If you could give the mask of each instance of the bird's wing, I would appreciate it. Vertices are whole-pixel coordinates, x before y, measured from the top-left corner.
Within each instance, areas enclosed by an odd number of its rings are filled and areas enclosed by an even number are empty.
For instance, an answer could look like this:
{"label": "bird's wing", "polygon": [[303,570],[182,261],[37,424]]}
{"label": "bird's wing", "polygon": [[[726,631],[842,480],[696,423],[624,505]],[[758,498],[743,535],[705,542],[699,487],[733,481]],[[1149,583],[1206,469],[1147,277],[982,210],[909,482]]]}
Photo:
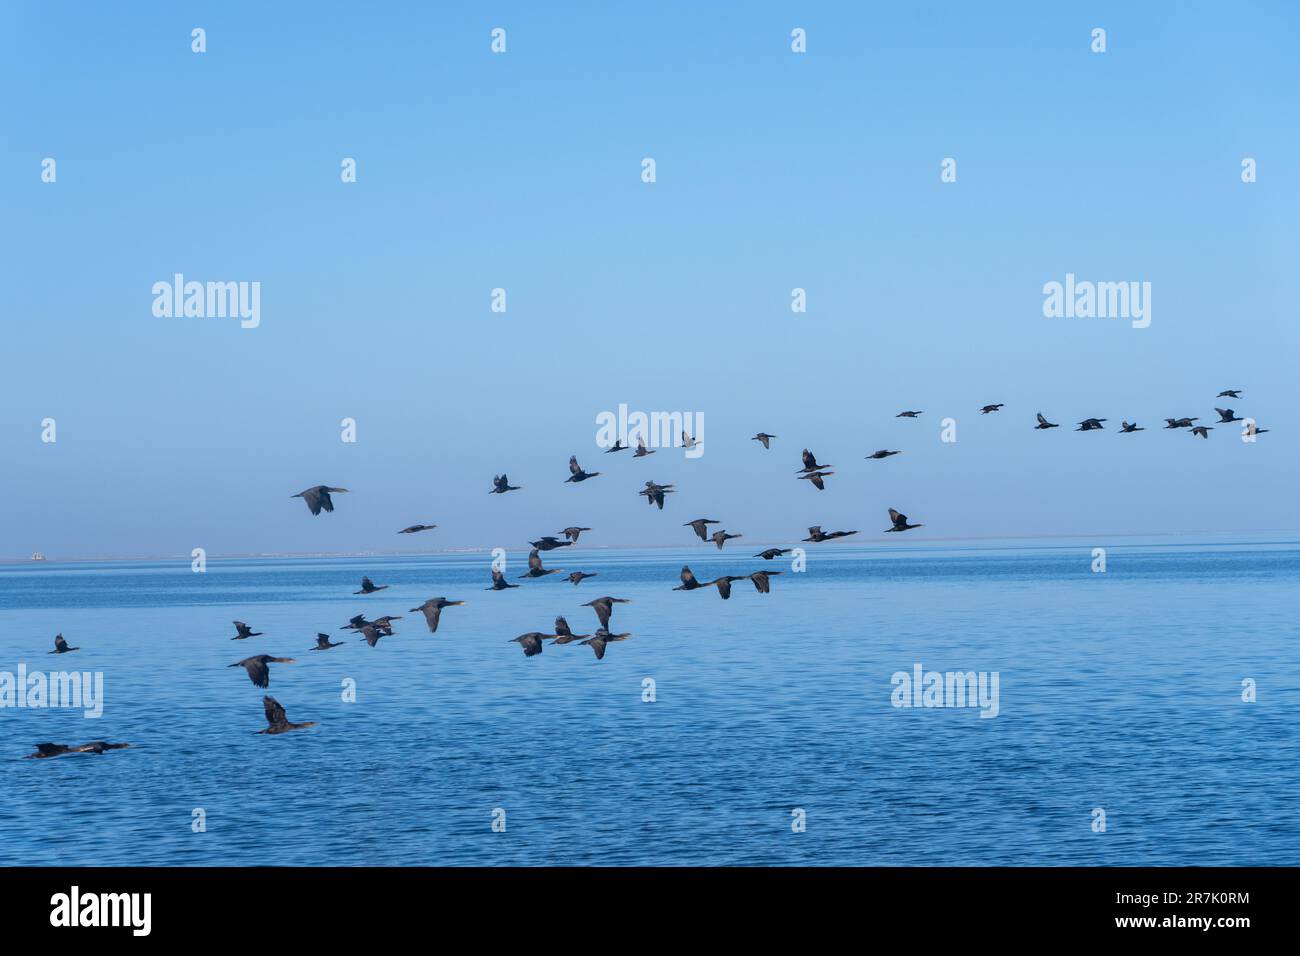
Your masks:
{"label": "bird's wing", "polygon": [[269,686],[269,667],[265,662],[255,659],[250,659],[244,663],[245,668],[251,679],[255,685],[263,688]]}
{"label": "bird's wing", "polygon": [[906,516],[901,514],[896,510],[890,507],[889,512],[891,520],[894,524],[898,524],[901,522],[906,522]]}
{"label": "bird's wing", "polygon": [[581,469],[577,461],[576,456],[571,456],[569,463],[569,467],[571,474],[576,475],[581,473]]}
{"label": "bird's wing", "polygon": [[812,484],[819,490],[824,490],[824,483],[821,475],[815,474],[810,478]]}
{"label": "bird's wing", "polygon": [[692,571],[687,567],[683,567],[680,576],[681,580],[684,585],[688,585],[696,583],[696,579]]}
{"label": "bird's wing", "polygon": [[815,457],[808,449],[804,449],[802,453],[802,459],[805,467],[815,467]]}
{"label": "bird's wing", "polygon": [[528,560],[528,565],[531,570],[541,570],[543,566],[540,557],[539,551],[535,548],[529,553]]}
{"label": "bird's wing", "polygon": [[423,610],[430,632],[436,632],[440,618],[441,607],[435,603],[431,605],[426,605]]}
{"label": "bird's wing", "polygon": [[287,723],[287,719],[285,710],[274,697],[264,696],[264,711],[269,726],[273,727]]}

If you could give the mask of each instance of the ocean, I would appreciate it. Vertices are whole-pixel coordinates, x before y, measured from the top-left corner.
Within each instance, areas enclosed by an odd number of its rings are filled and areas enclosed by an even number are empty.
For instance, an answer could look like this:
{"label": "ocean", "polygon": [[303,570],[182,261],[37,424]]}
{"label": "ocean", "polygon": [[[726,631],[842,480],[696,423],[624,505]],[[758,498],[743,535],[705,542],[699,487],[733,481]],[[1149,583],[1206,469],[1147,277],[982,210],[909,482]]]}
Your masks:
{"label": "ocean", "polygon": [[[1297,624],[1300,541],[1142,540],[807,544],[806,569],[751,557],[760,547],[604,551],[579,545],[544,554],[548,566],[599,573],[575,588],[559,575],[521,582],[525,552],[510,553],[507,575],[520,589],[488,593],[490,554],[212,560],[197,574],[187,560],[0,565],[1,672],[73,670],[103,673],[103,716],[88,720],[80,709],[16,707],[16,691],[0,711],[0,759],[9,766],[0,814],[0,865],[1232,865],[1300,863]],[[576,642],[526,659],[511,637],[551,629],[556,614],[587,635],[598,625],[586,601],[605,595],[630,599],[615,609],[612,630],[633,634],[600,659]],[[931,707],[896,674],[980,674],[996,708],[939,694]],[[674,593],[684,563],[701,578],[780,569],[766,596],[742,579],[725,602],[714,588]],[[136,745],[106,754],[23,760],[39,741],[75,743],[99,739]],[[356,613],[404,615],[374,649],[339,627]],[[262,736],[264,692],[311,729]],[[260,652],[297,660],[273,666],[267,692],[230,663]],[[445,610],[436,635],[411,608],[436,595],[468,602]],[[363,574],[391,587],[372,596],[353,595]],[[323,653],[310,651],[320,630],[348,643]],[[236,618],[265,635],[231,642]],[[50,656],[56,631],[80,651]],[[1105,571],[1096,571],[1095,546],[1105,547]]]}

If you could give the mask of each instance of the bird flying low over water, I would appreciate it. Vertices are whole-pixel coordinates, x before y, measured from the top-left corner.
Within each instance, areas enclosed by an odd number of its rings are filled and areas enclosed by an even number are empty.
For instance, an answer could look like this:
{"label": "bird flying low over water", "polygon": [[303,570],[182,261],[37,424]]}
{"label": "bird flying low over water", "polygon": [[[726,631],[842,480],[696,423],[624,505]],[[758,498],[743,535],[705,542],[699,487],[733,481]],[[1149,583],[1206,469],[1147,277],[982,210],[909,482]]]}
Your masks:
{"label": "bird flying low over water", "polygon": [[638,437],[637,448],[633,456],[634,458],[644,457],[655,453],[655,451],[647,448],[643,439],[639,438]]}
{"label": "bird flying low over water", "polygon": [[717,586],[721,599],[728,600],[731,594],[731,582],[744,579],[744,576],[725,575],[707,582],[698,581],[689,567],[684,565],[680,574],[681,584],[673,589],[679,591],[689,591],[712,586]]}
{"label": "bird flying low over water", "polygon": [[555,644],[560,645],[591,636],[586,634],[576,634],[571,631],[566,619],[562,616],[557,616],[554,623],[555,635],[551,636],[547,636],[547,638],[554,640]]}
{"label": "bird flying low over water", "polygon": [[716,545],[718,550],[722,550],[726,540],[743,537],[741,534],[729,534],[724,529],[713,533],[711,537],[713,541]]}
{"label": "bird flying low over water", "polygon": [[827,464],[824,465],[817,462],[815,455],[806,448],[802,452],[803,468],[799,470],[804,473],[809,473],[834,467],[833,465]]}
{"label": "bird flying low over water", "polygon": [[900,532],[924,526],[920,524],[909,524],[907,517],[894,509],[890,507],[889,514],[893,526],[885,532]]}
{"label": "bird flying low over water", "polygon": [[707,542],[709,537],[707,529],[707,525],[721,523],[714,519],[701,518],[685,523],[683,526],[692,528],[701,541]]}
{"label": "bird flying low over water", "polygon": [[269,663],[296,663],[293,658],[282,658],[264,654],[247,658],[227,666],[232,667],[244,667],[250,679],[255,686],[266,688],[269,684]]}
{"label": "bird flying low over water", "polygon": [[783,554],[789,553],[794,549],[784,548],[769,548],[753,556],[758,557],[769,561]]}
{"label": "bird flying low over water", "polygon": [[576,456],[571,456],[569,461],[570,477],[565,480],[569,482],[579,483],[600,474],[599,472],[588,473],[583,470],[577,461]]}
{"label": "bird flying low over water", "polygon": [[585,640],[580,641],[581,644],[591,646],[595,654],[597,660],[603,659],[607,643],[625,640],[632,635],[630,633],[612,634],[604,627],[598,629],[594,635]]}
{"label": "bird flying low over water", "polygon": [[80,647],[69,646],[61,633],[54,638],[54,650],[47,653],[52,654],[61,654],[70,652],[80,650]]}
{"label": "bird flying low over water", "polygon": [[1239,399],[1243,390],[1239,389],[1228,389],[1220,392],[1216,397],[1228,397],[1234,399]]}
{"label": "bird flying low over water", "polygon": [[262,632],[253,632],[248,625],[240,621],[232,621],[237,630],[237,635],[230,640],[240,640],[247,639],[253,636],[261,636]]}
{"label": "bird flying low over water", "polygon": [[1238,422],[1244,420],[1235,416],[1235,411],[1232,409],[1217,408],[1216,406],[1215,411],[1220,415],[1219,424]]}
{"label": "bird flying low over water", "polygon": [[1059,425],[1055,423],[1050,423],[1040,412],[1036,414],[1037,420],[1036,429],[1047,429],[1059,427]]}
{"label": "bird flying low over water", "polygon": [[299,497],[303,498],[312,515],[319,515],[322,509],[327,512],[333,512],[334,506],[331,496],[334,493],[348,493],[348,489],[321,485],[310,488],[290,497]]}
{"label": "bird flying low over water", "polygon": [[330,635],[322,633],[317,633],[317,645],[308,649],[312,651],[320,651],[343,645],[344,642],[331,642]]}
{"label": "bird flying low over water", "polygon": [[581,532],[593,530],[587,527],[569,526],[561,531],[571,543],[576,543],[579,539]]}
{"label": "bird flying low over water", "polygon": [[484,590],[501,590],[520,587],[519,585],[509,583],[505,578],[503,572],[493,567],[491,574],[493,584]]}
{"label": "bird flying low over water", "polygon": [[376,586],[368,576],[363,576],[360,590],[352,593],[357,594],[371,594],[388,588],[388,585]]}
{"label": "bird flying low over water", "polygon": [[770,593],[770,584],[769,580],[771,576],[782,574],[784,572],[778,571],[758,571],[748,575],[758,592],[764,594]]}
{"label": "bird flying low over water", "polygon": [[663,510],[665,495],[669,494],[674,492],[674,485],[670,484],[660,485],[652,481],[645,482],[645,488],[638,492],[639,495],[643,495],[647,497],[648,504],[653,505],[658,505],[659,510]]}
{"label": "bird flying low over water", "polygon": [[1208,431],[1213,429],[1213,426],[1198,426],[1192,428],[1191,432],[1194,436],[1199,437],[1204,439],[1208,439]]}
{"label": "bird flying low over water", "polygon": [[895,416],[898,418],[915,418],[920,416],[924,412],[920,411],[914,411],[910,410],[908,411],[904,411]]}
{"label": "bird flying low over water", "polygon": [[621,439],[616,439],[614,445],[605,450],[605,454],[627,450],[629,446],[621,443]]}
{"label": "bird flying low over water", "polygon": [[371,648],[375,647],[381,638],[386,636],[390,636],[394,633],[391,628],[381,628],[373,624],[369,624],[360,628],[359,632],[362,636],[363,641],[367,643]]}
{"label": "bird flying low over water", "polygon": [[864,457],[869,460],[877,460],[886,458],[890,456],[896,455],[901,453],[901,451],[882,449]]}
{"label": "bird flying low over water", "polygon": [[778,436],[759,431],[751,440],[759,441],[765,449],[770,449],[770,440]]}
{"label": "bird flying low over water", "polygon": [[801,480],[808,480],[817,490],[825,490],[824,478],[832,476],[835,472],[822,470],[796,476]]}
{"label": "bird flying low over water", "polygon": [[543,649],[543,640],[553,636],[544,634],[540,632],[530,632],[510,640],[512,642],[519,643],[526,657],[530,657],[540,654]]}
{"label": "bird flying low over water", "polygon": [[584,579],[598,576],[598,573],[590,573],[579,571],[574,571],[567,576],[567,580],[576,586]]}
{"label": "bird flying low over water", "polygon": [[1198,418],[1194,417],[1187,417],[1185,418],[1166,418],[1165,420],[1167,423],[1166,428],[1171,429],[1190,428]]}
{"label": "bird flying low over water", "polygon": [[1088,418],[1078,423],[1079,427],[1075,430],[1077,431],[1101,430],[1106,419]]}
{"label": "bird flying low over water", "polygon": [[541,560],[539,551],[535,549],[529,553],[528,560],[529,570],[520,576],[522,578],[536,578],[558,573],[562,573],[562,569],[545,569]]}
{"label": "bird flying low over water", "polygon": [[101,755],[110,750],[131,748],[132,744],[126,743],[115,743],[103,741],[94,741],[74,746],[56,743],[40,743],[33,745],[37,748],[34,753],[27,755],[27,758],[41,759],[55,757],[71,753],[88,753]]}
{"label": "bird flying low over water", "polygon": [[436,529],[437,525],[416,524],[403,529],[397,533],[402,534],[412,534],[427,530],[431,530]]}
{"label": "bird flying low over water", "polygon": [[812,542],[820,542],[856,534],[858,531],[837,531],[828,533],[824,533],[820,526],[809,526],[809,537],[802,540]]}
{"label": "bird flying low over water", "polygon": [[987,414],[999,411],[1004,406],[1002,402],[997,404],[984,405],[981,409],[981,414]]}
{"label": "bird flying low over water", "polygon": [[436,633],[442,608],[463,605],[464,601],[450,601],[441,596],[427,600],[417,608],[412,608],[411,612],[419,611],[423,613],[431,633]]}
{"label": "bird flying low over water", "polygon": [[276,699],[270,696],[263,696],[264,712],[268,723],[268,727],[255,733],[260,734],[278,734],[297,729],[301,729],[316,726],[316,722],[312,721],[299,723],[288,722],[285,710]]}
{"label": "bird flying low over water", "polygon": [[494,476],[493,483],[494,487],[488,494],[503,494],[509,491],[516,490],[520,490],[520,486],[513,486],[508,483],[507,475],[502,474],[498,476]]}
{"label": "bird flying low over water", "polygon": [[356,615],[345,625],[341,629],[347,629],[359,631],[368,626],[372,626],[382,634],[392,634],[392,621],[402,618],[400,616],[385,615],[373,621],[367,621],[363,615]]}
{"label": "bird flying low over water", "polygon": [[544,536],[537,541],[530,542],[533,548],[542,551],[547,551],[563,547],[571,546],[573,540],[567,541],[561,541],[557,538],[553,536]]}
{"label": "bird flying low over water", "polygon": [[1145,428],[1141,427],[1136,423],[1130,423],[1125,420],[1121,422],[1121,433],[1130,433],[1145,430]]}
{"label": "bird flying low over water", "polygon": [[582,605],[592,607],[595,612],[602,627],[608,628],[614,605],[620,603],[630,603],[630,599],[622,599],[605,596]]}

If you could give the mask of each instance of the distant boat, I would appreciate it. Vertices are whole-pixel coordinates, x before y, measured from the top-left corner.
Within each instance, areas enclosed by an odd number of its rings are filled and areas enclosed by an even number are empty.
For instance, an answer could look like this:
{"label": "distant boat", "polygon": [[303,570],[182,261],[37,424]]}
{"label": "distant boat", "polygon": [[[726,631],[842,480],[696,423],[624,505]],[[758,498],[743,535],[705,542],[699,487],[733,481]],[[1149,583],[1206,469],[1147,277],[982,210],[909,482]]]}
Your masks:
{"label": "distant boat", "polygon": [[31,560],[37,562],[42,562],[46,560],[44,554],[38,551],[33,553]]}

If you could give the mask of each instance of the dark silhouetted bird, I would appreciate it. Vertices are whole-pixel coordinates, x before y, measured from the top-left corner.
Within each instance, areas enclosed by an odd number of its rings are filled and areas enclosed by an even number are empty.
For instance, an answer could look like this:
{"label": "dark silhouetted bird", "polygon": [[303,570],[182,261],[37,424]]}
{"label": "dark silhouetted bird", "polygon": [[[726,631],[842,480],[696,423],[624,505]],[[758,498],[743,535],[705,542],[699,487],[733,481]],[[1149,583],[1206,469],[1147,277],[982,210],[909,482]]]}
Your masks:
{"label": "dark silhouetted bird", "polygon": [[1187,418],[1166,418],[1167,425],[1166,426],[1167,429],[1175,429],[1188,428],[1192,427],[1192,423],[1199,419],[1195,417],[1189,417]]}
{"label": "dark silhouetted bird", "polygon": [[1198,426],[1192,428],[1191,432],[1194,436],[1203,438],[1204,439],[1208,439],[1208,431],[1212,430],[1213,426]]}
{"label": "dark silhouetted bird", "polygon": [[838,531],[825,533],[821,530],[821,526],[812,526],[808,528],[810,536],[802,540],[810,542],[820,542],[856,534],[858,531]]}
{"label": "dark silhouetted bird", "polygon": [[802,453],[803,468],[799,470],[804,473],[809,473],[834,467],[833,465],[827,464],[824,465],[817,462],[815,455],[805,448]]}
{"label": "dark silhouetted bird", "polygon": [[522,578],[537,578],[557,573],[562,573],[562,569],[544,569],[539,550],[535,549],[529,553],[528,560],[529,570],[520,576]]}
{"label": "dark silhouetted bird", "polygon": [[269,663],[295,663],[293,658],[282,658],[264,654],[247,658],[227,666],[232,667],[243,667],[254,685],[263,688],[267,687],[269,683]]}
{"label": "dark silhouetted bird", "polygon": [[608,628],[614,604],[623,603],[630,603],[630,599],[622,599],[605,596],[582,605],[592,607],[595,612],[602,627]]}
{"label": "dark silhouetted bird", "polygon": [[363,576],[360,590],[352,593],[357,594],[371,594],[388,588],[388,585],[376,586],[368,576]]}
{"label": "dark silhouetted bird", "polygon": [[80,647],[69,646],[61,633],[54,638],[54,650],[47,653],[52,654],[61,654],[70,652],[80,650]]}
{"label": "dark silhouetted bird", "polygon": [[987,414],[999,411],[1004,405],[1002,402],[997,404],[992,404],[986,405],[981,408],[981,414]]}
{"label": "dark silhouetted bird", "polygon": [[824,478],[832,476],[835,472],[822,470],[796,476],[801,480],[808,480],[817,490],[825,490]]}
{"label": "dark silhouetted bird", "polygon": [[658,505],[659,510],[663,510],[665,495],[675,492],[673,484],[660,485],[652,481],[645,482],[645,488],[638,492],[639,495],[643,495],[647,497],[648,504],[653,505]]}
{"label": "dark silhouetted bird", "polygon": [[1216,408],[1215,411],[1220,415],[1219,424],[1238,422],[1244,420],[1234,414],[1236,412],[1232,409]]}
{"label": "dark silhouetted bird", "polygon": [[896,455],[901,453],[901,451],[895,450],[888,450],[882,449],[864,457],[869,460],[877,460],[886,458],[890,456]]}
{"label": "dark silhouetted bird", "polygon": [[579,539],[581,532],[593,530],[587,527],[569,526],[561,531],[571,543],[576,543]]}
{"label": "dark silhouetted bird", "polygon": [[562,616],[557,616],[554,623],[555,635],[551,638],[556,645],[560,645],[591,636],[586,634],[574,634],[567,623],[567,620]]}
{"label": "dark silhouetted bird", "polygon": [[758,557],[769,561],[783,554],[789,553],[794,549],[769,548],[753,556]]}
{"label": "dark silhouetted bird", "polygon": [[520,490],[520,486],[513,486],[508,483],[507,475],[503,474],[494,477],[493,482],[494,488],[488,493],[493,494],[503,494],[509,491],[516,490]]}
{"label": "dark silhouetted bird", "polygon": [[338,646],[342,646],[343,642],[331,642],[330,635],[322,633],[317,633],[317,645],[308,650],[315,651],[320,651],[329,649]]}
{"label": "dark silhouetted bird", "polygon": [[904,417],[909,418],[915,418],[920,416],[924,412],[920,411],[904,411],[895,416],[900,418]]}
{"label": "dark silhouetted bird", "polygon": [[557,538],[553,536],[544,536],[540,540],[531,542],[532,547],[540,551],[548,551],[563,547],[571,546],[572,541],[561,541]]}
{"label": "dark silhouetted bird", "polygon": [[729,534],[724,529],[713,533],[711,537],[713,541],[716,545],[718,550],[722,550],[724,544],[726,540],[743,537],[741,534]]}
{"label": "dark silhouetted bird", "polygon": [[1239,389],[1228,389],[1220,392],[1216,397],[1229,397],[1233,399],[1239,399],[1243,390]]}
{"label": "dark silhouetted bird", "polygon": [[778,571],[760,571],[752,573],[748,577],[753,582],[757,592],[765,594],[770,593],[770,584],[769,580],[771,576],[782,574],[784,572]]}
{"label": "dark silhouetted bird", "polygon": [[1078,423],[1079,427],[1075,430],[1078,431],[1101,430],[1106,419],[1090,418]]}
{"label": "dark silhouetted bird", "polygon": [[356,615],[345,625],[340,629],[359,631],[367,626],[373,626],[382,634],[392,634],[392,621],[402,618],[400,616],[385,615],[373,621],[369,621],[362,615]]}
{"label": "dark silhouetted bird", "polygon": [[530,657],[542,653],[544,639],[551,637],[540,632],[530,632],[510,640],[512,642],[519,643],[526,657]]}
{"label": "dark silhouetted bird", "polygon": [[647,448],[643,439],[638,438],[637,448],[633,456],[634,458],[644,457],[655,453],[655,451]]}
{"label": "dark silhouetted bird", "polygon": [[707,530],[707,525],[721,523],[715,519],[700,518],[684,524],[684,526],[692,528],[701,541],[708,542],[709,534]]}
{"label": "dark silhouetted bird", "polygon": [[230,639],[235,640],[240,640],[247,639],[253,636],[261,636],[263,632],[253,632],[248,625],[240,621],[233,621],[238,633]]}
{"label": "dark silhouetted bird", "polygon": [[1037,415],[1037,423],[1035,427],[1037,429],[1047,429],[1059,427],[1058,423],[1051,423],[1039,412]]}
{"label": "dark silhouetted bird", "polygon": [[520,587],[520,586],[508,582],[505,578],[503,572],[493,567],[491,574],[493,585],[485,590],[501,590]]}
{"label": "dark silhouetted bird", "polygon": [[447,607],[464,605],[464,601],[450,601],[443,597],[435,597],[427,600],[417,608],[411,608],[412,612],[419,611],[423,613],[430,633],[436,633],[442,609]]}
{"label": "dark silhouetted bird", "polygon": [[605,628],[600,628],[593,636],[579,643],[591,646],[598,661],[603,659],[607,644],[625,640],[630,637],[630,633],[612,634]]}
{"label": "dark silhouetted bird", "polygon": [[758,440],[763,446],[766,449],[770,448],[770,440],[778,436],[759,431],[751,440]]}
{"label": "dark silhouetted bird", "polygon": [[599,475],[599,472],[588,473],[583,470],[577,461],[576,456],[571,456],[569,463],[570,477],[566,479],[566,483],[569,482],[579,483],[588,479]]}
{"label": "dark silhouetted bird", "polygon": [[72,746],[56,743],[40,743],[33,745],[37,748],[34,753],[27,755],[27,758],[44,759],[71,753],[89,753],[101,755],[110,750],[131,748],[132,744],[126,743],[112,743],[104,741],[93,741],[88,743]]}
{"label": "dark silhouetted bird", "polygon": [[893,526],[885,532],[900,532],[924,526],[920,524],[909,524],[907,517],[894,509],[890,507],[889,514]]}
{"label": "dark silhouetted bird", "polygon": [[713,586],[717,587],[720,595],[723,600],[729,599],[731,592],[731,581],[740,580],[745,576],[736,576],[726,575],[707,582],[698,581],[689,567],[684,565],[680,574],[681,584],[672,590],[691,591],[702,588]]}
{"label": "dark silhouetted bird", "polygon": [[382,629],[374,625],[365,625],[358,630],[363,639],[370,647],[374,648],[382,637],[389,636],[393,633],[391,629]]}
{"label": "dark silhouetted bird", "polygon": [[1129,433],[1146,430],[1135,423],[1128,423],[1125,419],[1121,424],[1121,433]]}
{"label": "dark silhouetted bird", "polygon": [[434,530],[438,525],[428,524],[416,524],[405,528],[398,532],[400,534],[412,534],[427,530]]}
{"label": "dark silhouetted bird", "polygon": [[627,450],[629,446],[621,443],[621,439],[616,439],[614,445],[604,451],[608,454],[609,453],[618,452],[623,450]]}
{"label": "dark silhouetted bird", "polygon": [[572,584],[577,585],[584,579],[598,576],[598,573],[588,573],[580,571],[573,571],[566,577]]}
{"label": "dark silhouetted bird", "polygon": [[255,733],[274,735],[298,729],[308,728],[317,725],[314,721],[297,723],[288,721],[285,710],[274,697],[264,696],[263,701],[268,727]]}
{"label": "dark silhouetted bird", "polygon": [[320,485],[305,490],[291,497],[299,497],[303,498],[312,515],[319,515],[322,509],[327,512],[332,512],[335,508],[330,494],[339,493],[347,493],[349,489]]}

